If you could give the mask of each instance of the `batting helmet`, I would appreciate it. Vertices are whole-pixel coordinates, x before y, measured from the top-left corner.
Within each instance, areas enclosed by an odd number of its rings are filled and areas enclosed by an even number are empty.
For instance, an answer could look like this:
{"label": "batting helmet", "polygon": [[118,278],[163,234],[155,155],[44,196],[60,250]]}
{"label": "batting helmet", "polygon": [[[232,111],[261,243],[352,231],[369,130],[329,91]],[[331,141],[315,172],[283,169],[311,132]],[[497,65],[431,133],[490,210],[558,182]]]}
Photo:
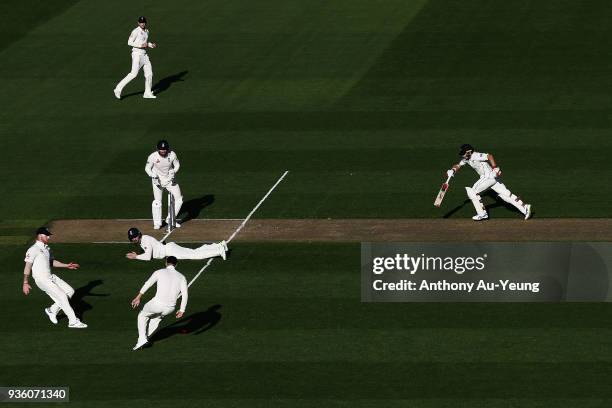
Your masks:
{"label": "batting helmet", "polygon": [[145,16],[139,16],[138,19],[138,23],[147,23],[147,20]]}
{"label": "batting helmet", "polygon": [[128,240],[131,242],[133,238],[139,237],[142,235],[140,231],[137,228],[133,227],[128,230]]}
{"label": "batting helmet", "polygon": [[469,144],[464,144],[460,146],[460,150],[459,154],[460,156],[464,156],[467,151],[471,151],[473,152],[475,150],[473,146]]}
{"label": "batting helmet", "polygon": [[170,150],[170,146],[167,140],[160,140],[157,144],[157,150]]}

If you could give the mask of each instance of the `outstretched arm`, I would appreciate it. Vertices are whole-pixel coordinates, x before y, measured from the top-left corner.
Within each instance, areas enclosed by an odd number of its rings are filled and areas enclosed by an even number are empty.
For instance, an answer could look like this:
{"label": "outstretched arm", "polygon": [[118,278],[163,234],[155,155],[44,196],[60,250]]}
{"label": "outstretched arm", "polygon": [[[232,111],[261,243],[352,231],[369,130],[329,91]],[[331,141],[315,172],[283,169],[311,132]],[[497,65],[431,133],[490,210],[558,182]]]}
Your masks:
{"label": "outstretched arm", "polygon": [[140,255],[133,251],[126,254],[127,259],[134,259],[148,261],[152,259],[152,246],[147,245],[143,248],[144,252]]}
{"label": "outstretched arm", "polygon": [[67,268],[73,270],[75,270],[79,268],[80,266],[79,264],[71,262],[67,264],[54,259],[53,260],[53,267],[60,268]]}
{"label": "outstretched arm", "polygon": [[447,177],[453,177],[463,165],[462,161],[458,163],[453,165],[446,173]]}
{"label": "outstretched arm", "polygon": [[141,299],[144,294],[151,286],[157,282],[158,276],[157,272],[156,272],[151,275],[151,276],[145,283],[131,303],[132,308],[134,308],[138,307],[141,301]]}

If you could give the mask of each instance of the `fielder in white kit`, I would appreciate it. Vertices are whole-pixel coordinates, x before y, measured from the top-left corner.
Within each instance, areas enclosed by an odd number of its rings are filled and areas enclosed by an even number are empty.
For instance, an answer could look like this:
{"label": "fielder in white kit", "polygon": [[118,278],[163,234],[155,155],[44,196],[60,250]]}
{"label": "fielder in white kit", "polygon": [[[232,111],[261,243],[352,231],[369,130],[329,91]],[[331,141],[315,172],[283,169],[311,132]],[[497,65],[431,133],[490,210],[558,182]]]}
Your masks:
{"label": "fielder in white kit", "polygon": [[[162,225],[162,216],[163,196],[164,188],[174,197],[174,214],[178,216],[183,200],[180,188],[174,177],[180,168],[180,163],[175,152],[171,150],[168,141],[164,140],[160,140],[157,144],[157,150],[149,155],[145,167],[145,171],[152,181],[152,186],[154,198],[152,202],[152,209],[153,225],[154,229],[160,229]],[[177,219],[175,226],[180,228],[180,224]],[[166,223],[169,223],[169,214],[166,218]]]}
{"label": "fielder in white kit", "polygon": [[132,47],[132,64],[131,71],[118,83],[113,91],[117,99],[121,99],[121,92],[126,85],[137,76],[141,68],[143,69],[145,78],[145,91],[142,98],[155,99],[156,97],[152,91],[152,81],[153,75],[151,62],[147,53],[147,48],[156,48],[156,44],[148,41],[150,31],[146,28],[147,22],[146,17],[142,16],[138,18],[138,25],[131,33],[128,39],[128,45]]}
{"label": "fielder in white kit", "polygon": [[460,147],[460,155],[463,159],[447,171],[447,176],[452,177],[460,168],[466,164],[470,166],[477,172],[480,177],[472,187],[465,187],[468,198],[472,201],[477,213],[472,219],[476,221],[480,221],[488,219],[489,217],[481,198],[480,194],[490,188],[496,192],[501,199],[517,208],[524,215],[525,221],[531,217],[531,205],[525,203],[516,195],[511,193],[509,189],[504,185],[501,179],[501,171],[496,162],[492,154],[475,152],[473,146],[465,144]]}
{"label": "fielder in white kit", "polygon": [[220,243],[206,244],[194,249],[182,247],[173,242],[165,244],[148,235],[143,235],[137,228],[133,227],[128,230],[128,238],[130,242],[140,245],[144,252],[140,255],[135,252],[128,252],[125,256],[129,259],[143,260],[148,261],[152,259],[162,259],[166,257],[173,256],[179,259],[196,260],[201,260],[218,256],[226,261],[226,253],[228,249],[226,242],[222,240]]}
{"label": "fielder in white kit", "polygon": [[50,321],[54,324],[58,324],[57,315],[61,309],[68,318],[68,328],[85,328],[88,326],[81,322],[76,316],[74,311],[70,305],[69,299],[74,294],[74,290],[71,286],[56,275],[51,273],[51,267],[62,268],[67,268],[73,270],[79,269],[79,265],[71,262],[67,264],[54,259],[52,252],[48,245],[51,233],[46,227],[39,227],[36,232],[36,242],[27,250],[25,258],[24,277],[23,285],[22,289],[24,294],[28,295],[31,289],[29,282],[29,276],[32,275],[37,286],[49,296],[55,302],[50,307],[43,309]]}
{"label": "fielder in white kit", "polygon": [[188,300],[188,286],[186,278],[179,272],[175,268],[177,264],[177,259],[171,256],[166,259],[166,268],[155,271],[142,287],[137,295],[131,302],[132,308],[137,308],[140,304],[142,297],[151,286],[157,283],[157,288],[156,295],[148,302],[144,306],[138,316],[138,331],[139,335],[138,340],[133,350],[138,350],[147,344],[149,339],[158,327],[162,319],[174,311],[178,297],[181,296],[180,310],[176,312],[176,318],[180,320],[185,312]]}

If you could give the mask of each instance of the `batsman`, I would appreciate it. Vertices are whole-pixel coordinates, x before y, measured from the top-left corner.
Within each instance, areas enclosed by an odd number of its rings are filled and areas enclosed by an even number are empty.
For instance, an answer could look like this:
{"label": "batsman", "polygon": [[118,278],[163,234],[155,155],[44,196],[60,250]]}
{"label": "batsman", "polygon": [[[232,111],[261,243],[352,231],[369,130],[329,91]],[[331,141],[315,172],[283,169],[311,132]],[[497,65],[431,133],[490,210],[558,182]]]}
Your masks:
{"label": "batsman", "polygon": [[[167,225],[170,221],[171,205],[171,201],[174,201],[174,215],[178,215],[183,202],[183,199],[179,185],[175,180],[175,176],[180,168],[180,163],[175,152],[171,150],[168,141],[164,140],[160,140],[157,144],[157,150],[148,156],[145,168],[146,173],[151,179],[154,198],[152,205],[152,211],[153,225],[154,229],[160,229],[162,225],[162,215],[163,193],[166,189],[173,199],[168,201],[168,215],[165,221]],[[174,220],[174,227],[180,227],[179,221]]]}
{"label": "batsman", "polygon": [[516,195],[512,193],[504,184],[501,179],[501,171],[492,154],[476,152],[471,144],[463,144],[460,148],[459,154],[462,158],[459,163],[453,165],[451,169],[447,171],[447,175],[450,179],[463,166],[467,164],[475,170],[480,177],[472,187],[466,187],[467,196],[472,202],[476,211],[476,215],[472,217],[473,220],[480,221],[488,219],[489,217],[481,198],[480,194],[490,188],[498,194],[499,198],[517,208],[524,215],[525,221],[531,217],[531,205],[525,203]]}

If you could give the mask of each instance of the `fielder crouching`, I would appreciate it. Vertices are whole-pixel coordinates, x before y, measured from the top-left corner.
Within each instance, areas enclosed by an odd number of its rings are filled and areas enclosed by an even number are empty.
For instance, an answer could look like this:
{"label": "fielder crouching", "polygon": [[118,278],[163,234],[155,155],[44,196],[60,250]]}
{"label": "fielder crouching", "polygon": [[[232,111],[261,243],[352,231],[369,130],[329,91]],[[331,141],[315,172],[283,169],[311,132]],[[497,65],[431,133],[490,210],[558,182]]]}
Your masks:
{"label": "fielder crouching", "polygon": [[24,277],[22,289],[26,296],[30,293],[31,287],[29,280],[30,275],[32,275],[37,286],[49,296],[55,302],[49,307],[43,310],[53,324],[58,324],[57,314],[62,310],[68,319],[68,328],[85,328],[88,326],[79,320],[70,304],[69,300],[75,292],[73,288],[66,282],[56,275],[51,273],[51,268],[66,268],[72,270],[78,270],[79,264],[71,262],[66,264],[54,258],[53,254],[48,244],[52,233],[45,227],[39,227],[36,232],[36,242],[27,250],[25,258]]}
{"label": "fielder crouching", "polygon": [[172,256],[178,259],[199,260],[220,256],[225,261],[228,248],[226,242],[222,240],[220,243],[206,244],[194,249],[182,247],[172,242],[165,244],[148,235],[144,235],[136,228],[133,227],[128,230],[128,237],[129,241],[140,245],[144,252],[140,255],[135,252],[130,252],[126,254],[126,258],[148,261],[152,259],[161,259]]}
{"label": "fielder crouching", "polygon": [[180,310],[176,312],[176,319],[182,318],[187,306],[188,296],[188,285],[185,276],[176,270],[177,260],[173,255],[166,258],[166,268],[155,271],[142,287],[137,295],[131,302],[132,308],[136,308],[140,305],[141,299],[145,292],[156,283],[157,287],[156,295],[148,302],[144,306],[138,316],[138,331],[139,335],[137,343],[132,350],[138,350],[147,344],[149,339],[158,327],[162,319],[174,311],[178,297],[181,296]]}

